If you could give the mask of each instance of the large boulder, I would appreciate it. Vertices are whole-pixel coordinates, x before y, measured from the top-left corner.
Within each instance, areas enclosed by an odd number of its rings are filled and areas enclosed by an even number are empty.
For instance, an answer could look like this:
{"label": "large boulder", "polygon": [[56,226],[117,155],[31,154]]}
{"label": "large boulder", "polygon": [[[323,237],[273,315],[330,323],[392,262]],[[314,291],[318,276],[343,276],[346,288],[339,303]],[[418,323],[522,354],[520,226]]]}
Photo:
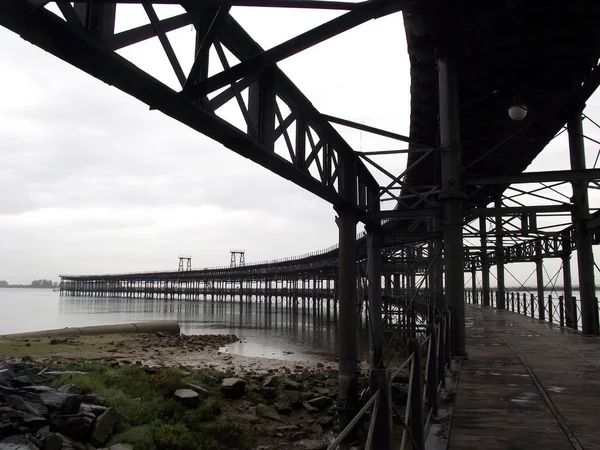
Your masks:
{"label": "large boulder", "polygon": [[105,443],[113,432],[115,428],[119,423],[121,419],[120,415],[113,409],[109,408],[104,413],[97,417],[95,423],[91,436],[91,441],[95,446],[99,446]]}
{"label": "large boulder", "polygon": [[81,441],[88,441],[94,421],[96,418],[93,413],[81,413],[74,415],[58,416],[51,420],[50,426],[52,431],[56,431],[69,437]]}
{"label": "large boulder", "polygon": [[51,416],[60,415],[76,414],[79,410],[82,401],[81,396],[54,391],[47,391],[40,394],[41,403],[48,408]]}
{"label": "large boulder", "polygon": [[179,401],[182,405],[188,408],[196,408],[200,403],[200,399],[198,393],[191,389],[179,389],[175,391],[174,396],[175,400]]}
{"label": "large boulder", "polygon": [[228,397],[233,398],[239,398],[244,395],[245,391],[245,380],[238,378],[225,378],[221,384],[221,389],[222,393]]}
{"label": "large boulder", "polygon": [[206,398],[210,395],[209,391],[203,387],[192,383],[186,382],[185,385],[190,389],[191,389],[197,393],[202,397]]}
{"label": "large boulder", "polygon": [[65,436],[60,433],[51,433],[48,437],[45,442],[45,446],[44,450],[86,450],[84,445]]}

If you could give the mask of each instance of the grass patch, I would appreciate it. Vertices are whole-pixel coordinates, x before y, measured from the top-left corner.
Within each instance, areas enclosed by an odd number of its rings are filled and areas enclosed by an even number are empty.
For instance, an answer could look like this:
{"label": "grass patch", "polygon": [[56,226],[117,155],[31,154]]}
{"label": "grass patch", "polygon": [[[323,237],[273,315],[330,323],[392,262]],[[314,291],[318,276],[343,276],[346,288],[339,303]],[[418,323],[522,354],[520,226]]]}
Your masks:
{"label": "grass patch", "polygon": [[[221,411],[221,402],[218,382],[225,376],[216,372],[203,373],[199,372],[185,377],[181,370],[175,368],[161,369],[156,374],[148,375],[143,369],[133,366],[112,367],[98,364],[77,364],[69,367],[70,370],[85,371],[86,375],[71,375],[68,382],[77,385],[86,393],[95,393],[106,399],[106,405],[115,409],[124,418],[119,431],[111,438],[109,445],[120,442],[132,444],[136,450],[204,450],[247,449],[244,437],[236,426],[226,423],[215,423]],[[188,410],[172,398],[174,391],[184,386],[186,381],[206,386],[211,393],[210,397],[204,400],[198,408]],[[61,383],[65,378],[55,380],[55,386]]]}
{"label": "grass patch", "polygon": [[243,397],[246,400],[254,404],[265,403],[264,397],[259,393],[252,391],[247,391]]}

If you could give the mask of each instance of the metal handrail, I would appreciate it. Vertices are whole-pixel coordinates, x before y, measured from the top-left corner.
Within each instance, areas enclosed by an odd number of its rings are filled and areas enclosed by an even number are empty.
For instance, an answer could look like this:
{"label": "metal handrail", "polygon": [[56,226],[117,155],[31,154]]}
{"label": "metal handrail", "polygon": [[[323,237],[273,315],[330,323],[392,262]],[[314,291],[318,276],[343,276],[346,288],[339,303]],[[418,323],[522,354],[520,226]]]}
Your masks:
{"label": "metal handrail", "polygon": [[[432,419],[438,412],[438,398],[440,389],[445,385],[445,371],[448,367],[450,362],[451,314],[448,312],[434,323],[428,325],[428,334],[423,339],[410,341],[413,350],[400,365],[394,371],[389,378],[388,392],[391,388],[391,384],[398,374],[409,366],[408,394],[403,416],[393,406],[392,409],[399,418],[404,428],[399,449],[404,450],[408,438],[411,443],[411,450],[424,450],[425,437],[430,429]],[[362,418],[370,406],[374,404],[365,449],[371,448],[374,429],[377,416],[381,391],[377,390],[327,449],[335,450]],[[425,355],[426,361],[423,376],[421,362],[421,352],[426,347]],[[428,407],[427,418],[423,421],[423,413]],[[444,373],[438,373],[438,368],[442,369]]]}
{"label": "metal handrail", "polygon": [[[557,325],[575,330],[579,330],[579,324],[581,320],[581,300],[574,296],[568,299],[561,295],[555,298],[551,295],[545,296],[541,299],[531,293],[528,297],[524,291],[505,291],[505,310],[521,315],[537,319],[548,323]],[[482,295],[478,295],[482,290],[478,290],[471,295],[465,295],[465,299],[467,303],[478,304],[477,300],[482,298]],[[498,295],[497,291],[490,291],[490,306],[498,308]]]}

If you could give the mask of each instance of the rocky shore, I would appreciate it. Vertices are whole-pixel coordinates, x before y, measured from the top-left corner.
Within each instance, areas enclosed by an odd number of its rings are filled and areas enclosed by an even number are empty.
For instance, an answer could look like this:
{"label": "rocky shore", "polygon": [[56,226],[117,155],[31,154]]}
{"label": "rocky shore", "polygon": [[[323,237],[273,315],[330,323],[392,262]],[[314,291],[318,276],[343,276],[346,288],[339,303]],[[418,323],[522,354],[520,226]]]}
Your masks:
{"label": "rocky shore", "polygon": [[[337,363],[270,360],[262,358],[246,358],[221,352],[222,347],[238,339],[232,335],[175,336],[158,334],[144,335],[121,335],[50,339],[0,341],[0,360],[6,361],[0,370],[0,450],[78,449],[191,450],[246,449],[313,450],[324,449],[339,430],[337,415],[338,390]],[[405,397],[405,391],[399,387],[394,394]],[[366,377],[361,377],[361,390],[367,386]]]}

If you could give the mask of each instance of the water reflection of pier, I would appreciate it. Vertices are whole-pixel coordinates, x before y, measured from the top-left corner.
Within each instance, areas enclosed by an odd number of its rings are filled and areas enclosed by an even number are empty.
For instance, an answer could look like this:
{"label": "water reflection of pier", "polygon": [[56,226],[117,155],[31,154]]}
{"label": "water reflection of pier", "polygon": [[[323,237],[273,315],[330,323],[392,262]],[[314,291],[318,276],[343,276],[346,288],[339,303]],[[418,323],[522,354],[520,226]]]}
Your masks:
{"label": "water reflection of pier", "polygon": [[[59,306],[61,315],[89,316],[94,315],[98,323],[103,322],[111,323],[153,320],[178,320],[184,334],[228,333],[249,337],[249,344],[239,344],[257,348],[266,347],[273,349],[289,350],[306,354],[314,353],[334,357],[337,353],[337,342],[338,310],[333,302],[314,302],[310,299],[275,297],[258,296],[249,301],[242,301],[235,295],[232,299],[222,300],[203,299],[199,300],[175,300],[132,298],[80,297],[62,297]],[[360,353],[366,355],[368,343],[365,327],[366,321],[362,319],[359,332],[363,336]],[[241,349],[241,354],[247,350]]]}

